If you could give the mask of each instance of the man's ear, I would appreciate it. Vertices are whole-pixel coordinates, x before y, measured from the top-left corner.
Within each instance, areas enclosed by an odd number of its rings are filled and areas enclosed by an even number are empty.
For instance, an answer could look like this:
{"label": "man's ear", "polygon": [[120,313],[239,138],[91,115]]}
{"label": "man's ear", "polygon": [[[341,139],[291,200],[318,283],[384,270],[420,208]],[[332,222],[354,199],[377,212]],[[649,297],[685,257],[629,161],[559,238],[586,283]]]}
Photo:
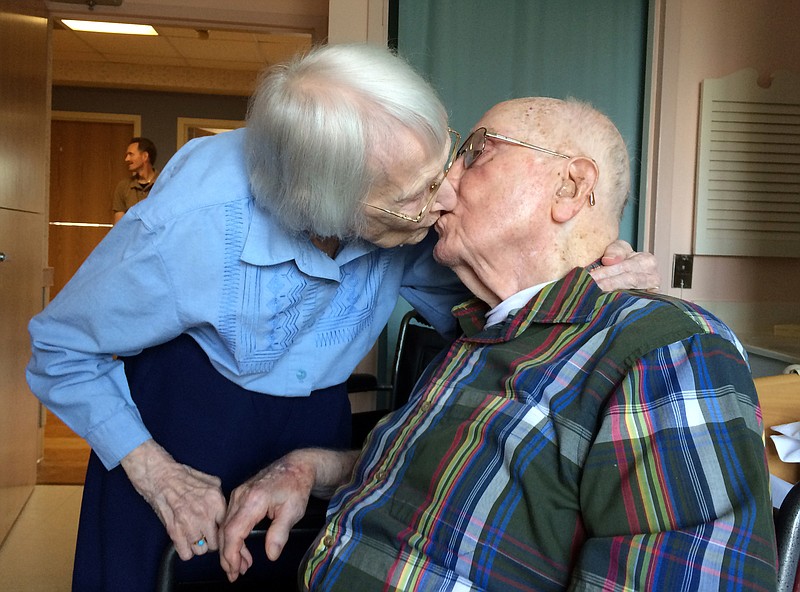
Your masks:
{"label": "man's ear", "polygon": [[553,219],[557,222],[563,223],[568,221],[578,214],[582,208],[588,205],[594,205],[594,198],[593,194],[599,173],[597,165],[593,159],[581,156],[571,158],[565,167],[563,175],[563,182],[556,191],[553,201]]}

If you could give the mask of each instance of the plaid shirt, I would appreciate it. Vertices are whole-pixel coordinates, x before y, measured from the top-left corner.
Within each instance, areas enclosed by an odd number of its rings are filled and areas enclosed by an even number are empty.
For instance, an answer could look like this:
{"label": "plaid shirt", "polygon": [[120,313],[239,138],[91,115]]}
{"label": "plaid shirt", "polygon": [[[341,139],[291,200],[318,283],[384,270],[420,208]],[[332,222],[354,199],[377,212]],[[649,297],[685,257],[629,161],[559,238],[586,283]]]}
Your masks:
{"label": "plaid shirt", "polygon": [[602,293],[583,269],[547,287],[504,323],[482,330],[485,307],[473,300],[454,309],[466,334],[430,366],[407,406],[383,421],[370,436],[350,482],[332,499],[327,526],[306,560],[304,582],[311,590],[362,592],[376,590],[567,590],[775,590],[776,555],[760,416],[754,386],[738,340],[722,322],[692,304],[657,295],[628,292]]}

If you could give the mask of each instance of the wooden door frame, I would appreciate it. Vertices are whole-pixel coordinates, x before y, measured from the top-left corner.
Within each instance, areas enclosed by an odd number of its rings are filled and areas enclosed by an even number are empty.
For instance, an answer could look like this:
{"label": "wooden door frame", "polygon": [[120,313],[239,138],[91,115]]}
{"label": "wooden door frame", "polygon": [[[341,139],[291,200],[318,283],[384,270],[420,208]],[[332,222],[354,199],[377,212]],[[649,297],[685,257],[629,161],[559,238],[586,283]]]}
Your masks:
{"label": "wooden door frame", "polygon": [[177,117],[177,151],[192,138],[191,133],[192,128],[212,128],[218,131],[228,131],[244,127],[247,123],[243,120],[216,119],[202,118]]}
{"label": "wooden door frame", "polygon": [[119,123],[132,124],[134,130],[133,137],[141,136],[141,115],[135,114],[102,113],[98,112],[89,112],[67,111],[55,110],[51,112],[51,120],[64,121],[78,121],[100,123]]}

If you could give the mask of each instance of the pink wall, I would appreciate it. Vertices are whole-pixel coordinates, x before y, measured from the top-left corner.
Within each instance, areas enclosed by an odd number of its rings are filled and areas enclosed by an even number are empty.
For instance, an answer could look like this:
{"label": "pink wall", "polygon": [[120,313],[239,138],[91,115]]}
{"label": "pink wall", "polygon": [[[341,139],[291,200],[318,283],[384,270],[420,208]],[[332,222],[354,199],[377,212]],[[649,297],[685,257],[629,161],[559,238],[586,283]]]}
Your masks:
{"label": "pink wall", "polygon": [[[670,289],[673,257],[675,253],[692,253],[700,84],[704,78],[719,78],[745,68],[755,68],[762,77],[783,69],[800,73],[800,3],[796,0],[657,0],[663,25],[663,50],[661,56],[661,86],[654,94],[660,101],[654,112],[657,129],[653,154],[653,175],[647,204],[651,226],[645,234],[665,279],[662,291],[679,296],[679,289]],[[755,258],[696,256],[694,261],[693,288],[682,293],[684,298],[694,301],[767,302],[796,303],[797,321],[800,322],[800,258]]]}

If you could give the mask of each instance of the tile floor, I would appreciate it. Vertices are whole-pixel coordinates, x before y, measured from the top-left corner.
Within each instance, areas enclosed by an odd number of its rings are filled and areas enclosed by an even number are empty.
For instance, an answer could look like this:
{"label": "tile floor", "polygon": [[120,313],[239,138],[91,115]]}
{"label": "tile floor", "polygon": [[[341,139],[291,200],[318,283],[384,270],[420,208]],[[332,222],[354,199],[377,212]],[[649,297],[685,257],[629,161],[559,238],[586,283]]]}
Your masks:
{"label": "tile floor", "polygon": [[0,549],[0,589],[4,592],[69,592],[71,587],[72,564],[80,505],[83,487],[75,485],[37,485],[20,516]]}

